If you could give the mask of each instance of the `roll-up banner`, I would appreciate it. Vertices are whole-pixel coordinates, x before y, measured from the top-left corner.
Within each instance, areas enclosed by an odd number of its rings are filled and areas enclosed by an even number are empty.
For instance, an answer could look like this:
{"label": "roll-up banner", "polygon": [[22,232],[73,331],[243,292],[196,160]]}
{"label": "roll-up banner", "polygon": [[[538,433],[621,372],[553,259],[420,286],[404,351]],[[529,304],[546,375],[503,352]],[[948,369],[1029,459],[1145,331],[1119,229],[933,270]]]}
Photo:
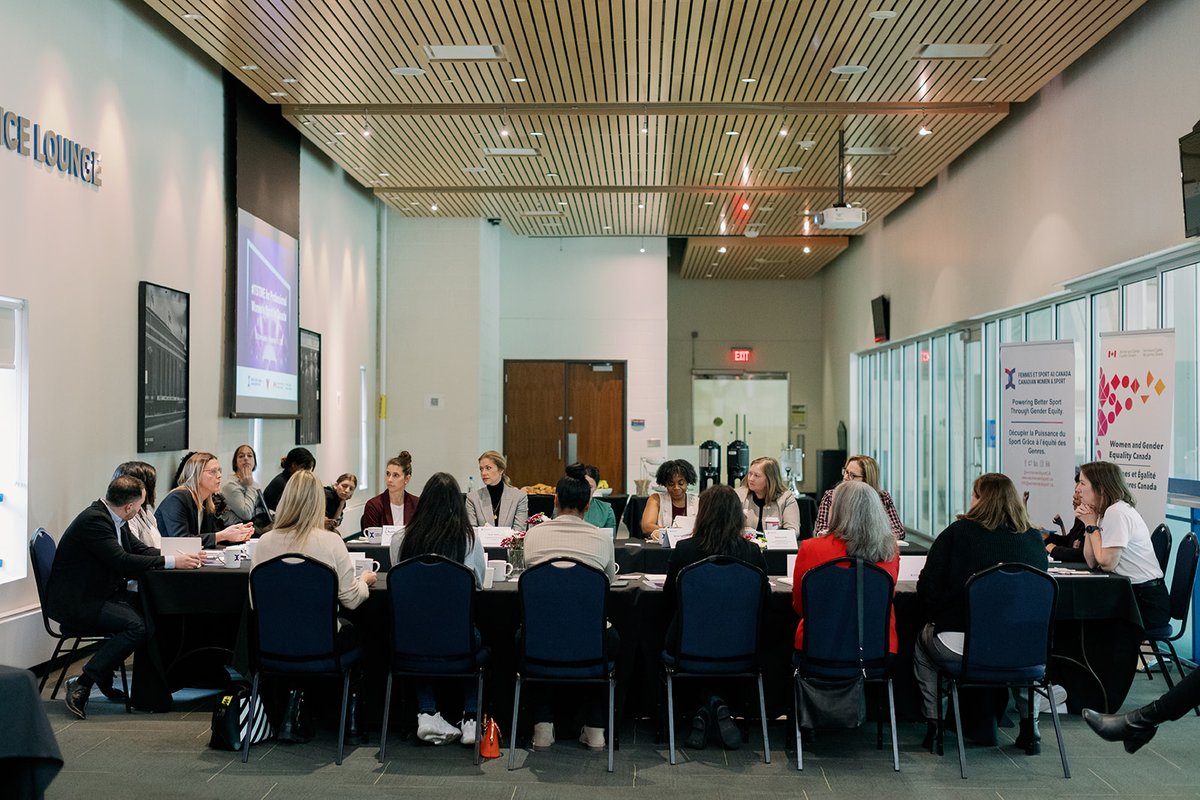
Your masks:
{"label": "roll-up banner", "polygon": [[1119,465],[1136,503],[1136,509],[1151,530],[1165,520],[1173,415],[1175,337],[1173,329],[1100,334],[1097,387],[1096,458]]}
{"label": "roll-up banner", "polygon": [[1028,492],[1027,506],[1033,526],[1058,531],[1052,520],[1056,514],[1070,521],[1075,462],[1074,342],[1066,341],[1006,344],[1000,346],[1001,382],[1001,462],[1003,471],[1012,479],[1019,493]]}

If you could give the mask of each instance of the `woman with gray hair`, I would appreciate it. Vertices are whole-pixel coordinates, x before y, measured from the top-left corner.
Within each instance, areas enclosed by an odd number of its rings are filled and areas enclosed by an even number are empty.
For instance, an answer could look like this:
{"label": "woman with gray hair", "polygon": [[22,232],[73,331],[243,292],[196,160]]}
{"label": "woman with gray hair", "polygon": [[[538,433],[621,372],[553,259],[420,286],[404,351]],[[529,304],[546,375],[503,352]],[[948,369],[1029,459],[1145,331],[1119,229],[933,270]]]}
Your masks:
{"label": "woman with gray hair", "polygon": [[[874,563],[889,573],[894,583],[897,578],[899,563],[898,548],[879,494],[867,483],[847,481],[838,485],[833,494],[828,535],[801,541],[793,575],[793,607],[800,618],[795,637],[795,650],[803,650],[804,613],[802,587],[805,572],[822,564],[847,556]],[[894,654],[897,650],[894,608],[889,623],[889,651]]]}

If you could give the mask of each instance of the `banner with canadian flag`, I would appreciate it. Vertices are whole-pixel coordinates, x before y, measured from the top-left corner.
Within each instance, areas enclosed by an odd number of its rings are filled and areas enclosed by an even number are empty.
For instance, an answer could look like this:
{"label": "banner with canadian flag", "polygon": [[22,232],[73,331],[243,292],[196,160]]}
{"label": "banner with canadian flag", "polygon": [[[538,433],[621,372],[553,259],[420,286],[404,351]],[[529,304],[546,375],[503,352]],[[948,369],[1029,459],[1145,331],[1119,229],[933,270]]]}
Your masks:
{"label": "banner with canadian flag", "polygon": [[1175,330],[1149,330],[1145,331],[1100,334],[1097,384],[1096,459],[1115,463],[1121,468],[1128,486],[1136,501],[1136,508],[1149,528],[1153,529],[1165,519],[1173,421],[1173,401],[1175,377]]}

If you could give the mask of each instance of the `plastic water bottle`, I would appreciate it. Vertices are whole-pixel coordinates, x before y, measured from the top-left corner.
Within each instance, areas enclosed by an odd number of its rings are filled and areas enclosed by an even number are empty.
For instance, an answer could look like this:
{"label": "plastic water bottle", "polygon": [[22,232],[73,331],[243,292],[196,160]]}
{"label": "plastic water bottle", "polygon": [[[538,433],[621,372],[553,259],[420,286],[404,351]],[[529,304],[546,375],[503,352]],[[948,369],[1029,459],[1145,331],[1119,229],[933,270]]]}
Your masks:
{"label": "plastic water bottle", "polygon": [[468,486],[468,495],[473,494],[474,490],[474,476],[470,475],[467,482]]}

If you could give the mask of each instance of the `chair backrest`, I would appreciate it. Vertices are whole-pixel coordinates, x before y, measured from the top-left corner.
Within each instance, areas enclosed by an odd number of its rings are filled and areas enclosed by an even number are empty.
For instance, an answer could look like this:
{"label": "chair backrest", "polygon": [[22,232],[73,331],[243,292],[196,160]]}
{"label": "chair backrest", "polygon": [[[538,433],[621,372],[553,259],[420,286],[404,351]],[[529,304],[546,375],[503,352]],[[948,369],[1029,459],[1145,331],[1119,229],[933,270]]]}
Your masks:
{"label": "chair backrest", "polygon": [[892,576],[876,564],[849,557],[832,560],[808,571],[803,575],[800,587],[804,611],[804,640],[798,664],[802,672],[829,675],[852,675],[860,672],[860,654],[858,634],[858,564],[862,564],[863,631],[861,669],[877,673],[883,669],[889,652],[890,630],[894,584]]}
{"label": "chair backrest", "polygon": [[1010,682],[1042,679],[1049,657],[1058,587],[1052,575],[1025,564],[1003,563],[978,571],[966,583],[967,620],[961,677],[964,682]]}
{"label": "chair backrest", "polygon": [[[403,561],[389,570],[387,580],[391,621],[393,667],[414,670],[439,665],[448,670],[465,670],[472,665],[476,651],[473,619],[475,586],[474,575],[471,569],[444,556],[431,554],[423,554]],[[461,667],[451,662],[462,661]]]}
{"label": "chair backrest", "polygon": [[769,590],[769,581],[761,569],[729,556],[715,555],[687,566],[679,572],[677,585],[679,642],[676,665],[683,671],[716,673],[743,672],[753,669],[757,661],[761,617]]}
{"label": "chair backrest", "polygon": [[1151,535],[1151,543],[1161,570],[1165,573],[1168,565],[1172,540],[1172,535],[1167,525],[1163,523],[1155,528]]}
{"label": "chair backrest", "polygon": [[45,529],[39,527],[29,545],[30,559],[35,579],[35,583],[39,599],[44,626],[51,636],[60,636],[51,628],[51,622],[46,609],[48,590],[48,584],[56,553],[56,543]]}
{"label": "chair backrest", "polygon": [[527,569],[521,574],[518,587],[522,626],[521,670],[529,676],[555,678],[598,678],[607,675],[609,666],[605,651],[608,580],[604,572],[571,558],[556,558]]}
{"label": "chair backrest", "polygon": [[333,672],[339,670],[336,643],[338,601],[337,596],[338,579],[333,569],[320,561],[298,553],[289,553],[255,565],[250,575],[250,591],[253,614],[252,654],[258,668],[282,672]]}
{"label": "chair backrest", "polygon": [[1181,539],[1176,558],[1170,591],[1170,606],[1172,618],[1185,622],[1190,609],[1198,561],[1200,561],[1200,546],[1194,533],[1189,532]]}

